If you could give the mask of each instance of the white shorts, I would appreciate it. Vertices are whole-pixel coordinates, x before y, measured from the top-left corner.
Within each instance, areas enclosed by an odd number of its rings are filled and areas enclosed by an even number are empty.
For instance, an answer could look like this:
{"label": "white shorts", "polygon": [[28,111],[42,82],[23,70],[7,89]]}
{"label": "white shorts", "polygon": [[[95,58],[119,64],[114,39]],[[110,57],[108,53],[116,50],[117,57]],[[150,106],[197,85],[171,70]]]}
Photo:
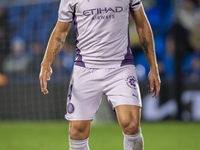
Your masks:
{"label": "white shorts", "polygon": [[113,109],[119,105],[134,105],[142,107],[141,98],[139,87],[136,75],[136,69],[134,65],[127,65],[122,67],[106,69],[93,69],[81,67],[75,65],[69,87],[67,102],[67,112],[65,116],[66,120],[93,120],[94,117],[100,105],[103,93],[105,94],[110,104]]}

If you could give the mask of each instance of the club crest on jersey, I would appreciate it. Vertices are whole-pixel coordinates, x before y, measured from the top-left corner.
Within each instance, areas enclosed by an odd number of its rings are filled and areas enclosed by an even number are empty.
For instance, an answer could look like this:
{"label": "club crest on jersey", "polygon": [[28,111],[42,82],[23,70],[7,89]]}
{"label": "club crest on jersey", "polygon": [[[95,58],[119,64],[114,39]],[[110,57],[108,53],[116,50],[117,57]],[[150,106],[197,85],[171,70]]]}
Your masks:
{"label": "club crest on jersey", "polygon": [[136,83],[137,81],[135,77],[133,76],[129,76],[129,77],[125,79],[125,80],[127,84],[130,88],[136,89]]}
{"label": "club crest on jersey", "polygon": [[73,113],[75,109],[73,104],[72,103],[68,103],[67,107],[67,111],[70,115],[71,114]]}

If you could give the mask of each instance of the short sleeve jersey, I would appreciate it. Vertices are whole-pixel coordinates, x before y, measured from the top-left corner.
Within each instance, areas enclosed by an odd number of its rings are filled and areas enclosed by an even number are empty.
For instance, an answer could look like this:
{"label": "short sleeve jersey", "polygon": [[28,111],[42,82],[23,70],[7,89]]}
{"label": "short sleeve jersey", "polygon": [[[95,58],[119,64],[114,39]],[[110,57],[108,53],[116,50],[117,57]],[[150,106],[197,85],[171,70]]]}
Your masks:
{"label": "short sleeve jersey", "polygon": [[62,22],[69,22],[74,21],[75,28],[76,32],[76,46],[77,56],[75,60],[75,65],[91,68],[111,68],[118,67],[129,64],[134,64],[132,54],[130,49],[129,30],[129,19],[130,9],[136,11],[140,8],[142,4],[141,0],[61,0],[58,17],[58,20]]}

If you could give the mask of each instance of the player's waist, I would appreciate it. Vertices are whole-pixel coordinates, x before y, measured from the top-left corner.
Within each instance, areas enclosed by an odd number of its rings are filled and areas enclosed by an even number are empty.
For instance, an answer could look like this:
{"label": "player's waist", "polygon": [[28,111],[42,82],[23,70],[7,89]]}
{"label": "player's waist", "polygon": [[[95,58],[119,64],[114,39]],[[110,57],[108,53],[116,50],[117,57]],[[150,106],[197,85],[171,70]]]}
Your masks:
{"label": "player's waist", "polygon": [[75,61],[75,65],[89,68],[114,68],[126,65],[134,65],[134,60],[132,58],[126,59],[125,58],[121,59],[117,58],[119,59],[110,59],[108,60],[102,59],[99,57],[100,58],[96,58],[96,60],[90,60],[78,57],[77,57]]}

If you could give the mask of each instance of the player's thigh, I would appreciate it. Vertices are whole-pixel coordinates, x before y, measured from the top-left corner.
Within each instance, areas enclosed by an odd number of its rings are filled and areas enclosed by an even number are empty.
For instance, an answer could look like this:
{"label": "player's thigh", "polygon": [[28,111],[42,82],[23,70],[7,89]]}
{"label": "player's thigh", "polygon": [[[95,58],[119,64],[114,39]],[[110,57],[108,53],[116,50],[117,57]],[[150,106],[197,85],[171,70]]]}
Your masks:
{"label": "player's thigh", "polygon": [[110,103],[113,108],[114,108],[120,105],[131,105],[138,106],[142,107],[142,103],[140,93],[139,85],[137,79],[135,66],[131,65],[127,65],[119,68],[117,68],[111,72],[110,71],[108,83],[107,81],[104,91],[105,89],[105,94],[107,95],[109,103]]}
{"label": "player's thigh", "polygon": [[100,82],[98,79],[98,76],[96,71],[91,71],[87,68],[76,66],[74,66],[74,69],[69,88],[67,103],[67,112],[65,116],[66,119],[71,121],[80,120],[93,120],[94,117],[99,107],[101,100],[102,94],[103,94]]}
{"label": "player's thigh", "polygon": [[69,121],[69,133],[70,139],[75,140],[83,140],[88,138],[90,133],[91,126],[92,120],[82,120],[78,121]]}
{"label": "player's thigh", "polygon": [[122,129],[125,134],[135,134],[139,131],[140,127],[141,110],[141,107],[132,105],[120,105],[115,108],[115,109],[117,116],[118,121]]}

